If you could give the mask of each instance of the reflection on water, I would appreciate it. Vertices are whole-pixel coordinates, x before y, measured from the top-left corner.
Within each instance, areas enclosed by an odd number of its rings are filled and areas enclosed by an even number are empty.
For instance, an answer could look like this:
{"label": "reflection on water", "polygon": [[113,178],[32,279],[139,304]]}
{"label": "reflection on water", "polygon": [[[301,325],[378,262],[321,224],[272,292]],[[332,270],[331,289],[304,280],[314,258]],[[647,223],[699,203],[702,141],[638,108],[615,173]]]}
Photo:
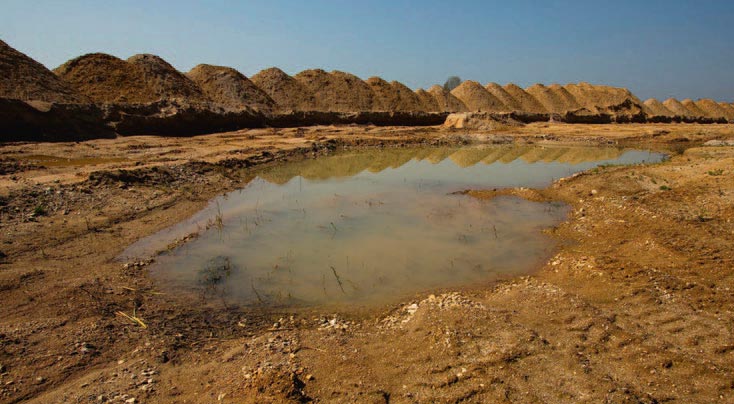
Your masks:
{"label": "reflection on water", "polygon": [[504,276],[526,273],[548,258],[555,244],[540,231],[561,221],[568,210],[561,204],[531,202],[507,196],[484,201],[449,193],[468,188],[493,188],[513,186],[541,187],[558,178],[602,164],[620,164],[661,161],[662,155],[639,151],[625,151],[614,148],[502,147],[479,146],[458,148],[416,148],[344,152],[334,156],[286,164],[262,170],[245,188],[222,196],[190,220],[135,244],[124,254],[130,257],[161,248],[174,237],[210,225],[200,237],[158,258],[151,271],[166,287],[214,292],[229,301],[260,305],[369,304],[391,302],[408,294],[442,288],[477,284]]}

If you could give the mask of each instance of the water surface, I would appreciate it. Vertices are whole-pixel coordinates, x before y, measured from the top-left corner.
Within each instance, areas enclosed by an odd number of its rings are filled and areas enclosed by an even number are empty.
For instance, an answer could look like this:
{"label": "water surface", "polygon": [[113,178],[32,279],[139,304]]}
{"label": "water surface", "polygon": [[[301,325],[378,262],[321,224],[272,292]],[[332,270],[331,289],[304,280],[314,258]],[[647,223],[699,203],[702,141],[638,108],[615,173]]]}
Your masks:
{"label": "water surface", "polygon": [[417,148],[355,151],[263,169],[245,188],[215,199],[209,207],[185,222],[150,237],[132,246],[124,255],[131,257],[160,249],[173,238],[200,228],[201,236],[157,258],[151,269],[162,285],[171,290],[191,290],[246,305],[297,306],[336,304],[374,305],[393,302],[412,294],[447,288],[481,285],[501,277],[527,273],[549,258],[556,243],[541,231],[562,221],[568,209],[560,203],[536,203],[512,197],[500,197],[487,201],[450,193],[470,188],[543,187],[559,178],[603,164],[623,164],[660,161],[664,156],[643,151],[608,148],[574,148],[523,146],[474,146],[458,148]]}

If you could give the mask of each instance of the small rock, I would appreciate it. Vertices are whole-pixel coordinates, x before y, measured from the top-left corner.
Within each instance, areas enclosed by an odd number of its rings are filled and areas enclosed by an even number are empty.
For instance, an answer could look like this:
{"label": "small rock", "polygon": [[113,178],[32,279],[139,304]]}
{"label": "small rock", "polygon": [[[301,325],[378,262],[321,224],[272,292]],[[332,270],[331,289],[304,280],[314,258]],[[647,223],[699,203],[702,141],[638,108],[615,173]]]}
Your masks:
{"label": "small rock", "polygon": [[7,369],[3,364],[0,364],[0,374],[4,373],[8,370]]}
{"label": "small rock", "polygon": [[44,383],[47,380],[43,377],[37,377],[36,380],[37,383],[40,384]]}
{"label": "small rock", "polygon": [[590,191],[590,195],[595,195],[599,192],[595,189],[593,189]]}
{"label": "small rock", "polygon": [[306,375],[305,379],[308,381],[310,381],[314,379],[314,376],[311,374],[307,374],[309,375]]}
{"label": "small rock", "polygon": [[133,397],[134,398],[130,398],[126,400],[125,399],[125,403],[129,404],[133,404],[137,402],[137,400]]}

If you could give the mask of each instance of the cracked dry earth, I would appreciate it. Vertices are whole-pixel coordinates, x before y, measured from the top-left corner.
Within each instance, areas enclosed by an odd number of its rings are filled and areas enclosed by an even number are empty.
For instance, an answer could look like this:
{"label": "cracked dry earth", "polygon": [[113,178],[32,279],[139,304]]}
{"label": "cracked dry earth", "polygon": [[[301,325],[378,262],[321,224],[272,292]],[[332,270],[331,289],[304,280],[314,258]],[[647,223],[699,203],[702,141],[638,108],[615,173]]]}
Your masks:
{"label": "cracked dry earth", "polygon": [[[535,200],[561,200],[573,207],[567,221],[547,231],[562,242],[556,255],[534,274],[465,290],[427,292],[411,301],[375,312],[355,314],[240,310],[159,293],[142,266],[123,266],[112,258],[135,240],[196,211],[213,195],[247,181],[248,175],[214,165],[176,174],[175,166],[163,164],[167,187],[151,171],[146,179],[51,184],[53,196],[74,193],[50,213],[21,222],[11,211],[31,212],[33,199],[10,198],[5,204],[0,292],[0,402],[173,402],[274,403],[289,402],[382,403],[587,402],[591,403],[734,402],[734,205],[734,147],[680,147],[682,136],[691,145],[713,138],[734,139],[729,125],[703,135],[681,124],[655,140],[653,148],[674,150],[670,161],[650,166],[603,167],[559,181],[544,190],[476,190],[468,193],[480,199],[507,193]],[[114,313],[134,313],[148,326],[143,328]],[[656,135],[621,125],[635,140]],[[76,215],[86,207],[100,210],[98,214]],[[183,190],[189,179],[199,185]],[[563,133],[563,128],[551,127],[550,133]]]}

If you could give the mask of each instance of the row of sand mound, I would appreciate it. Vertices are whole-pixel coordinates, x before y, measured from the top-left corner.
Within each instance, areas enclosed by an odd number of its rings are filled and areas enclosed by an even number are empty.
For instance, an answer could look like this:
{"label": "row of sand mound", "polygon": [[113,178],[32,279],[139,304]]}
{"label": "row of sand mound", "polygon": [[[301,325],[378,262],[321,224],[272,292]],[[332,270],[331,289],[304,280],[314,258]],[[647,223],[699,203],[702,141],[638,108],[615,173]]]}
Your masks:
{"label": "row of sand mound", "polygon": [[103,53],[94,53],[81,56],[71,60],[55,69],[54,73],[79,92],[90,98],[93,102],[102,104],[115,103],[147,103],[165,100],[175,100],[188,103],[202,103],[210,101],[199,86],[158,56],[144,54],[132,56],[127,61]]}
{"label": "row of sand mound", "polygon": [[61,80],[44,66],[0,40],[0,97],[11,99],[40,101],[58,103],[90,103],[89,99],[76,91],[68,84]]}
{"label": "row of sand mound", "polygon": [[511,83],[504,86],[492,82],[484,86],[474,81],[465,81],[449,92],[439,86],[414,91],[397,81],[389,82],[375,76],[365,81],[354,75],[339,71],[326,72],[320,69],[306,70],[292,77],[277,68],[265,69],[250,79],[233,68],[201,64],[184,75],[158,56],[145,54],[133,56],[126,60],[102,53],[88,54],[71,60],[55,69],[54,74],[37,62],[0,41],[0,72],[4,78],[0,84],[0,97],[62,103],[131,104],[174,103],[178,105],[201,105],[232,110],[253,109],[264,113],[293,111],[350,113],[355,112],[448,113],[463,112],[516,113],[530,115],[563,115],[628,117],[621,120],[638,121],[646,116],[725,119],[734,119],[733,105],[706,99],[695,101],[670,99],[661,103],[653,99],[642,102],[627,89],[584,83],[547,86],[536,84],[525,89]]}

